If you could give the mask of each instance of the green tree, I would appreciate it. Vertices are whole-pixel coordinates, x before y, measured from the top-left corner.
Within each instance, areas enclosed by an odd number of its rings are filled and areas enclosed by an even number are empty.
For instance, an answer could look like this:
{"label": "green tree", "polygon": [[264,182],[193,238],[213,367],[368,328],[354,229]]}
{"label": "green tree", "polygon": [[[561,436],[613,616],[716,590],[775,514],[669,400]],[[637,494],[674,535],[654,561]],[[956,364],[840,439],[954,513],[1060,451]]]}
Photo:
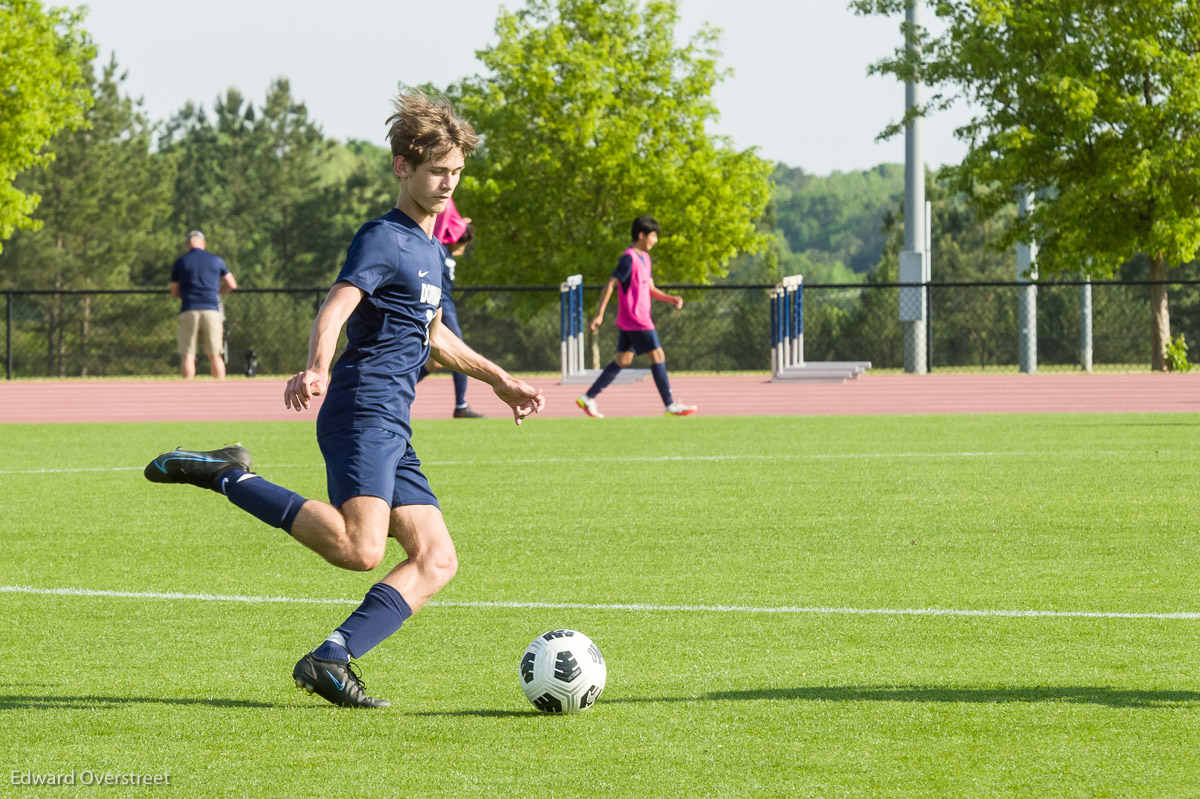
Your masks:
{"label": "green tree", "polygon": [[328,155],[316,170],[317,186],[304,197],[298,198],[295,206],[294,247],[308,257],[288,271],[287,284],[291,286],[318,286],[330,284],[340,267],[346,250],[356,231],[366,220],[382,215],[395,204],[399,186],[391,168],[391,155],[388,149],[368,143],[353,140],[343,144],[333,144]]}
{"label": "green tree", "polygon": [[775,184],[774,199],[779,228],[787,238],[791,250],[806,257],[815,264],[833,262],[842,264],[854,273],[865,273],[876,267],[886,240],[883,223],[886,215],[897,210],[904,191],[904,173],[902,165],[882,164],[872,169],[846,173],[835,172],[822,178],[780,164],[772,175]]}
{"label": "green tree", "polygon": [[136,102],[120,92],[124,78],[113,59],[96,75],[92,64],[84,67],[94,100],[83,128],[58,134],[47,147],[51,162],[22,176],[17,185],[21,190],[42,197],[38,213],[39,230],[18,232],[0,258],[8,286],[29,289],[126,288],[138,282],[146,264],[161,263],[174,241],[165,235],[173,173],[170,166],[152,152],[153,127]]}
{"label": "green tree", "polygon": [[[121,93],[122,76],[113,60],[96,75],[92,64],[83,68],[95,99],[83,128],[58,134],[46,148],[53,159],[21,176],[16,184],[20,190],[41,196],[38,231],[18,231],[0,257],[0,284],[23,289],[122,289],[147,279],[159,287],[166,286],[166,268],[176,239],[167,229],[173,175],[170,163],[152,153],[153,127],[134,101]],[[126,351],[132,342],[106,337],[121,324],[141,319],[138,330],[152,330],[159,302],[107,297],[49,295],[25,300],[42,304],[39,317],[50,374],[94,374],[105,371],[105,361]],[[159,330],[151,336],[158,342],[171,340]]]}
{"label": "green tree", "polygon": [[[253,107],[246,105],[240,92],[232,89],[216,101],[212,119],[205,108],[189,102],[167,122],[159,143],[158,151],[175,165],[176,178],[172,193],[172,210],[170,225],[180,244],[188,229],[202,229],[242,282],[249,284],[240,260],[241,220],[253,225],[253,210],[259,201],[254,176],[246,172],[251,168],[253,143],[251,133],[255,115]],[[245,247],[246,252],[253,252],[253,244]]]}
{"label": "green tree", "polygon": [[710,92],[724,74],[717,66],[716,32],[705,27],[687,45],[676,45],[677,0],[651,0],[643,6],[635,0],[530,0],[522,10],[502,11],[495,25],[499,43],[477,54],[491,74],[462,81],[447,92],[484,137],[481,148],[467,168],[457,201],[464,213],[476,219],[481,244],[472,264],[473,281],[556,283],[565,275],[579,270],[592,282],[610,273],[615,251],[628,242],[631,219],[646,212],[659,219],[664,235],[654,255],[659,281],[705,281],[724,274],[728,260],[739,252],[762,249],[768,237],[755,228],[768,200],[770,164],[750,150],[736,151],[726,139],[709,134],[705,126],[718,116]]}
{"label": "green tree", "polygon": [[[352,195],[362,192],[372,175],[353,152],[348,159],[360,173],[344,185],[339,181],[352,176],[334,167],[347,163],[347,158],[332,158],[339,148],[323,136],[318,126],[309,119],[305,105],[292,97],[288,81],[280,78],[269,87],[264,104],[257,108],[232,87],[214,105],[212,115],[190,103],[171,119],[160,142],[160,151],[177,165],[172,226],[180,238],[187,229],[203,228],[215,251],[221,253],[239,280],[248,286],[269,287],[326,282],[349,236],[342,237],[336,249],[330,237],[322,234]],[[344,224],[336,232],[344,234]]]}
{"label": "green tree", "polygon": [[43,148],[55,134],[64,129],[75,129],[84,123],[84,114],[91,101],[83,65],[93,57],[94,50],[81,26],[84,11],[61,8],[45,8],[36,0],[0,0],[0,106],[0,247],[16,230],[34,228],[38,223],[31,216],[39,201],[38,194],[25,192],[13,184],[18,175],[33,166],[48,163],[54,156]]}
{"label": "green tree", "polygon": [[[1018,190],[1037,194],[1035,211],[1023,220],[1012,219],[997,243],[1003,249],[1022,239],[1038,241],[1040,271],[1106,275],[1139,252],[1148,255],[1151,280],[1166,280],[1167,266],[1192,261],[1200,251],[1200,133],[1200,5],[1194,0],[1143,0],[1129,5],[1095,0],[974,0],[963,3],[938,2],[933,9],[946,27],[941,35],[904,28],[921,43],[919,56],[901,49],[871,69],[922,82],[936,89],[920,114],[964,98],[976,109],[973,119],[956,132],[970,148],[961,165],[950,171],[951,186],[967,195],[982,219],[1010,203]],[[1166,286],[1152,287],[1151,363],[1154,370],[1165,370],[1165,348],[1170,336]],[[856,0],[851,6],[861,13],[903,14],[905,0]]]}
{"label": "green tree", "polygon": [[784,275],[803,274],[806,285],[859,283],[878,263],[887,239],[883,221],[898,209],[903,193],[903,166],[884,163],[868,170],[819,176],[780,163],[773,169],[771,199],[759,223],[760,231],[771,234],[769,246],[755,255],[740,254],[729,265],[728,282],[749,283],[774,282]]}

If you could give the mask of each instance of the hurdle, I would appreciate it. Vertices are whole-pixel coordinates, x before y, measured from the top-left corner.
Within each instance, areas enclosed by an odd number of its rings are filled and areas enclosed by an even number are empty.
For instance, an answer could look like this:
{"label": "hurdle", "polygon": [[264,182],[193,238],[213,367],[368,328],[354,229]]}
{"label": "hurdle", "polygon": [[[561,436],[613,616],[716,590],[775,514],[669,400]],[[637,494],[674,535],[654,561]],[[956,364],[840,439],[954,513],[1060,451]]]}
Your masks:
{"label": "hurdle", "polygon": [[[583,299],[583,278],[581,273],[567,277],[560,285],[560,316],[561,384],[591,384],[600,374],[600,369],[584,369],[585,353],[586,323]],[[627,384],[641,380],[649,375],[649,370],[642,368],[625,368],[620,373],[612,384]]]}
{"label": "hurdle", "polygon": [[803,310],[803,275],[785,276],[780,283],[771,291],[772,361],[772,373],[775,378],[790,370],[804,367]]}
{"label": "hurdle", "polygon": [[570,377],[578,377],[584,373],[584,348],[585,344],[583,298],[583,279],[581,274],[576,274],[567,277],[560,285],[561,351],[563,383]]}
{"label": "hurdle", "polygon": [[806,381],[811,382],[840,382],[856,378],[871,366],[870,361],[836,362],[806,362],[804,351],[804,288],[802,275],[785,276],[770,292],[771,359],[772,371],[772,382]]}

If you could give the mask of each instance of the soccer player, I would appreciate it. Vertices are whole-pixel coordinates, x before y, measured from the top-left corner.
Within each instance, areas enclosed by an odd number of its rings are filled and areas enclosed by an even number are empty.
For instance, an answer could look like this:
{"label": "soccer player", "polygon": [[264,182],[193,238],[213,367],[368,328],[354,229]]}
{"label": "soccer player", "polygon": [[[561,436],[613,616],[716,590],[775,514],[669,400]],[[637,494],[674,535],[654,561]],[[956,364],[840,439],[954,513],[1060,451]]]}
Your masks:
{"label": "soccer player", "polygon": [[[312,326],[307,367],[286,382],[284,405],[299,412],[310,407],[314,397],[325,395],[317,417],[318,443],[326,463],[329,503],[306,499],[251,472],[251,455],[239,444],[212,451],[177,450],[159,455],[145,468],[145,476],[153,482],[191,484],[223,493],[234,505],[283,530],[336,566],[353,570],[372,571],[383,561],[388,536],[397,540],[408,557],[368,590],[362,604],[315,649],[300,659],[292,673],[296,685],[341,706],[386,707],[391,703],[367,695],[350,658],[359,658],[393,633],[453,577],[457,569],[456,551],[439,507],[411,445],[410,411],[417,371],[431,352],[438,363],[486,382],[512,410],[516,424],[545,407],[542,393],[473,351],[441,323],[439,308],[446,249],[432,234],[436,214],[444,208],[478,139],[470,125],[455,115],[450,103],[415,93],[397,97],[388,135],[401,190],[394,210],[361,226],[348,249],[345,263]],[[349,342],[330,372],[330,363],[344,324]]]}
{"label": "soccer player", "polygon": [[[464,254],[468,246],[474,239],[474,229],[470,218],[461,217],[451,197],[445,210],[437,215],[434,227],[434,235],[450,251],[445,263],[442,299],[442,323],[461,339],[463,335],[457,316],[457,311],[453,298],[453,285],[458,258]],[[452,375],[455,394],[455,404],[452,414],[452,418],[484,418],[484,415],[472,410],[466,400],[467,376],[455,371]],[[417,379],[418,383],[438,367],[435,361],[430,361],[420,368]]]}
{"label": "soccer player", "polygon": [[684,416],[694,413],[697,407],[683,404],[673,398],[665,364],[665,356],[651,317],[650,298],[672,304],[677,309],[683,308],[682,296],[668,294],[655,287],[651,275],[650,251],[658,241],[659,225],[651,216],[639,216],[632,224],[632,244],[622,255],[614,272],[604,287],[597,314],[590,322],[589,329],[594,332],[602,323],[606,307],[614,288],[618,289],[618,309],[616,324],[619,331],[616,357],[600,374],[586,393],[577,398],[577,403],[589,417],[603,418],[595,399],[616,377],[623,368],[629,366],[635,354],[649,354],[650,368],[667,415]]}

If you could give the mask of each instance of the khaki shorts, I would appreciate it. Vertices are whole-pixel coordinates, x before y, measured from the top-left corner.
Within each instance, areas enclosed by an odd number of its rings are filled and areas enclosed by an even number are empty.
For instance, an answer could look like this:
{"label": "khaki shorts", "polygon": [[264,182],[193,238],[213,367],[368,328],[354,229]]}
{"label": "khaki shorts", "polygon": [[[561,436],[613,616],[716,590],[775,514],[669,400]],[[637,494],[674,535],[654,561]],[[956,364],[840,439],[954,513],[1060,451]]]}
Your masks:
{"label": "khaki shorts", "polygon": [[178,346],[180,355],[184,357],[193,356],[197,353],[197,337],[203,342],[204,350],[207,355],[220,355],[223,349],[222,340],[223,336],[221,312],[214,310],[194,310],[181,312],[179,318]]}

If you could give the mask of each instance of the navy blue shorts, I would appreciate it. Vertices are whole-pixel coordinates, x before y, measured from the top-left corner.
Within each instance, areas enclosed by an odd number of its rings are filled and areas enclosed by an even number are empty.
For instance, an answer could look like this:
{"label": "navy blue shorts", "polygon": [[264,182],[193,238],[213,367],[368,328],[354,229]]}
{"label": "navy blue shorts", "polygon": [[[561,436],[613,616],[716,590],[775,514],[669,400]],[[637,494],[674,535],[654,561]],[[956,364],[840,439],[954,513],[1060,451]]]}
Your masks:
{"label": "navy blue shorts", "polygon": [[661,347],[660,342],[655,329],[631,331],[621,329],[619,333],[617,352],[624,352],[632,351],[639,355],[650,352]]}
{"label": "navy blue shorts", "polygon": [[339,507],[348,499],[363,495],[381,497],[393,507],[405,505],[427,505],[440,506],[420,468],[420,462],[408,440],[396,432],[379,428],[358,428],[340,431],[319,437],[318,444],[326,462],[328,494],[332,505]]}

